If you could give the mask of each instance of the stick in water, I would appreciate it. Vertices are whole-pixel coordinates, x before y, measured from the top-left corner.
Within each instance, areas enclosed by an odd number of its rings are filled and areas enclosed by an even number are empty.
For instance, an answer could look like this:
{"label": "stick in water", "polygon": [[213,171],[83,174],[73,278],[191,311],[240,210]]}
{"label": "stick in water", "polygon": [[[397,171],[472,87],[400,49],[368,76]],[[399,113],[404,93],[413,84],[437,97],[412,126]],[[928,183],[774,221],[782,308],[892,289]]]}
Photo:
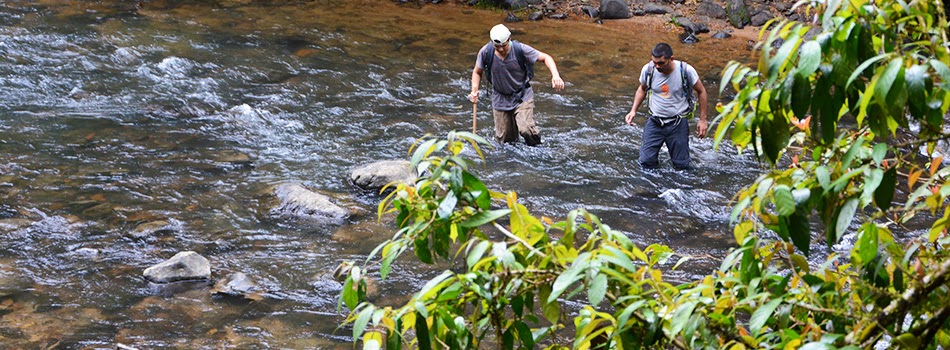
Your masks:
{"label": "stick in water", "polygon": [[475,134],[476,134],[476,121],[477,107],[477,103],[473,103],[473,118],[472,133]]}

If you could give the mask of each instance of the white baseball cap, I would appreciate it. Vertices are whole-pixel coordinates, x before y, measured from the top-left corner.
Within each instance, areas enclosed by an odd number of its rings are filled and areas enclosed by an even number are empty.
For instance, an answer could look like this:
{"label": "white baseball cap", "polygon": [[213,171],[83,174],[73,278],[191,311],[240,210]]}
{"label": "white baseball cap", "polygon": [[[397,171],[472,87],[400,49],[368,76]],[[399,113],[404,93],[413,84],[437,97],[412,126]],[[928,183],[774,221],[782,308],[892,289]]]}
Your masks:
{"label": "white baseball cap", "polygon": [[491,29],[490,33],[490,37],[492,41],[496,44],[502,44],[508,41],[511,34],[510,30],[502,24],[498,24]]}

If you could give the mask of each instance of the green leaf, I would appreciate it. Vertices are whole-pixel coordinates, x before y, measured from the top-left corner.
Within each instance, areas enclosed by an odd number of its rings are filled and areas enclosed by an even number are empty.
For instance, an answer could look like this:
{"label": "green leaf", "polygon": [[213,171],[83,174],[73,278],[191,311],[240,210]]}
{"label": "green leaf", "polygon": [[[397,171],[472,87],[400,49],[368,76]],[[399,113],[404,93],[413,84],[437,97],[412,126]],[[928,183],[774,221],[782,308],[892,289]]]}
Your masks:
{"label": "green leaf", "polygon": [[585,252],[577,257],[572,265],[556,278],[552,287],[552,291],[548,298],[544,302],[550,303],[555,301],[567,288],[579,280],[583,277],[582,273],[587,266],[590,253]]}
{"label": "green leaf", "polygon": [[846,231],[851,223],[858,207],[859,202],[858,198],[850,198],[842,205],[835,221],[834,237],[829,235],[828,240],[829,246],[830,246],[838,242]]}
{"label": "green leaf", "polygon": [[807,216],[796,212],[795,214],[789,217],[788,222],[790,239],[797,248],[802,251],[803,255],[808,256],[810,251],[811,236],[810,229],[810,224]]}
{"label": "green leaf", "polygon": [[428,156],[434,149],[433,145],[438,141],[434,138],[426,141],[419,145],[414,152],[411,158],[411,164],[414,169],[421,163],[422,159]]}
{"label": "green leaf", "polygon": [[607,276],[603,274],[597,274],[592,280],[588,292],[588,299],[591,305],[595,307],[601,303],[605,296],[608,282]]}
{"label": "green leaf", "polygon": [[927,99],[928,92],[932,89],[932,85],[928,71],[928,67],[924,65],[915,65],[907,69],[905,76],[906,83],[909,100],[912,110],[918,111],[916,117],[921,117],[926,109]]}
{"label": "green leaf", "polygon": [[725,87],[729,85],[728,83],[732,78],[737,68],[741,67],[742,64],[736,61],[731,61],[727,65],[722,74],[720,85],[719,84],[720,89],[720,93],[722,93]]}
{"label": "green leaf", "polygon": [[456,206],[458,199],[455,194],[454,191],[450,190],[443,199],[438,207],[437,214],[440,219],[445,220],[449,219],[452,215]]}
{"label": "green leaf", "polygon": [[559,303],[555,302],[551,302],[543,303],[542,308],[542,312],[546,319],[553,324],[559,324],[559,318],[560,312]]}
{"label": "green leaf", "polygon": [[783,185],[779,185],[781,186],[776,186],[774,190],[773,189],[774,201],[778,214],[782,216],[788,216],[795,212],[795,201],[788,187]]}
{"label": "green leaf", "polygon": [[947,85],[950,85],[950,68],[945,63],[938,59],[929,59],[928,61],[943,83],[946,89],[948,88]]}
{"label": "green leaf", "polygon": [[920,339],[915,335],[911,333],[905,333],[898,336],[893,339],[893,344],[897,345],[897,348],[904,349],[916,349],[920,348]]}
{"label": "green leaf", "polygon": [[418,258],[423,262],[427,264],[432,264],[433,262],[431,251],[430,252],[428,238],[414,239],[414,250]]}
{"label": "green leaf", "polygon": [[819,67],[821,60],[821,47],[817,41],[812,40],[802,44],[800,51],[797,73],[804,77],[811,76]]}
{"label": "green leaf", "polygon": [[499,209],[497,210],[485,211],[477,213],[459,224],[459,226],[465,228],[474,227],[478,227],[482,225],[487,224],[496,220],[512,212],[510,209]]}
{"label": "green leaf", "polygon": [[515,325],[518,333],[518,337],[525,349],[533,349],[535,342],[531,329],[525,323],[521,321],[517,321]]}
{"label": "green leaf", "polygon": [[883,53],[869,59],[865,61],[856,69],[854,71],[848,79],[847,83],[845,87],[846,88],[850,87],[851,83],[859,76],[870,66],[875,63],[885,58],[889,57],[893,55],[893,53]]}
{"label": "green leaf", "polygon": [[375,309],[374,305],[368,304],[364,304],[365,306],[363,310],[362,309],[354,323],[353,334],[353,339],[359,339],[366,327]]}
{"label": "green leaf", "polygon": [[476,177],[467,171],[462,171],[462,179],[465,187],[469,189],[470,193],[475,199],[475,204],[480,208],[478,209],[486,210],[490,209],[491,200],[490,196],[490,192],[484,183]]}
{"label": "green leaf", "polygon": [[859,136],[858,136],[855,141],[851,146],[843,157],[841,161],[841,166],[844,168],[850,168],[853,160],[857,153],[863,148],[864,138]]}
{"label": "green leaf", "polygon": [[[898,81],[899,76],[902,77],[903,73],[903,60],[898,57],[892,59],[881,74],[875,87],[874,94],[875,100],[877,104],[887,111],[891,112],[898,106],[891,106],[892,103],[896,103],[898,101],[891,101],[891,90],[898,89],[902,90],[903,81]],[[894,118],[899,117],[890,112],[889,117]],[[902,110],[903,105],[900,106]]]}
{"label": "green leaf", "polygon": [[793,86],[791,100],[791,105],[794,115],[803,119],[807,114],[811,106],[812,94],[811,85],[808,76],[798,74],[794,74]]}
{"label": "green leaf", "polygon": [[775,56],[771,58],[768,66],[769,84],[773,83],[779,76],[779,72],[789,59],[790,54],[797,49],[801,42],[801,38],[797,31],[796,31],[787,37],[777,51]]}
{"label": "green leaf", "polygon": [[482,241],[477,244],[472,249],[467,256],[466,261],[467,265],[470,269],[476,265],[481,259],[487,249],[491,246],[491,242],[487,241]]}
{"label": "green leaf", "polygon": [[852,251],[852,258],[856,261],[858,265],[864,265],[872,261],[878,253],[878,234],[876,225],[872,223],[866,223],[862,229],[859,237]]}
{"label": "green leaf", "polygon": [[692,315],[697,303],[694,301],[687,301],[677,308],[670,322],[670,327],[669,334],[671,338],[675,338],[686,325]]}
{"label": "green leaf", "polygon": [[427,350],[432,349],[431,342],[429,334],[429,329],[427,324],[426,317],[419,313],[416,313],[415,318],[415,329],[418,349],[423,350],[423,349]]}
{"label": "green leaf", "polygon": [[391,270],[391,265],[394,260],[399,254],[395,251],[390,251],[389,254],[384,257],[381,263],[380,270],[380,279],[385,280]]}
{"label": "green leaf", "polygon": [[401,342],[402,338],[401,334],[402,328],[402,323],[401,319],[395,319],[395,329],[387,332],[386,343],[386,350],[401,350],[402,343]]}
{"label": "green leaf", "polygon": [[873,147],[872,158],[876,165],[880,165],[887,153],[888,147],[886,143],[878,143]]}
{"label": "green leaf", "polygon": [[750,331],[754,336],[758,336],[776,308],[782,303],[782,299],[774,299],[755,310],[751,316],[749,325]]}
{"label": "green leaf", "polygon": [[340,310],[342,305],[344,304],[351,310],[355,309],[359,302],[359,295],[357,290],[353,287],[353,283],[352,278],[348,278],[344,284],[342,292],[341,291],[342,296],[339,302],[337,307],[338,311]]}
{"label": "green leaf", "polygon": [[892,167],[885,171],[880,184],[874,192],[874,201],[881,210],[886,212],[890,207],[894,195],[897,177],[896,167]]}
{"label": "green leaf", "polygon": [[623,311],[620,314],[617,319],[618,323],[618,327],[622,327],[626,325],[628,321],[633,314],[635,312],[647,302],[644,300],[638,300],[625,307]]}
{"label": "green leaf", "polygon": [[863,188],[863,192],[861,198],[862,205],[870,204],[874,194],[876,190],[882,182],[884,175],[884,171],[879,168],[871,168],[865,180]]}
{"label": "green leaf", "polygon": [[816,179],[818,180],[819,184],[823,189],[827,191],[831,189],[830,174],[828,170],[825,166],[820,166],[815,169]]}
{"label": "green leaf", "polygon": [[830,345],[820,342],[810,342],[797,349],[800,350],[835,350],[836,348]]}
{"label": "green leaf", "polygon": [[434,278],[428,281],[416,294],[418,299],[428,299],[434,297],[439,292],[435,288],[448,279],[454,275],[452,272],[447,270],[442,273]]}

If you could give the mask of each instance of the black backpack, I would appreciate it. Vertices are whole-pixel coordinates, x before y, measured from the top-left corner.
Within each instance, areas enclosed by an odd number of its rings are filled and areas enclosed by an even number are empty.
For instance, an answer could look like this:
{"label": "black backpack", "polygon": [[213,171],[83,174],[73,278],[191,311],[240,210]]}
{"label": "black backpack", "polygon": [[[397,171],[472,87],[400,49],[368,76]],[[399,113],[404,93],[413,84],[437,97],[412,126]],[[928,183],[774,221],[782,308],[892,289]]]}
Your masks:
{"label": "black backpack", "polygon": [[[684,116],[691,114],[694,108],[694,104],[692,92],[692,86],[689,81],[685,68],[685,63],[680,60],[680,68],[682,83],[683,93],[689,103],[686,111],[679,115]],[[648,69],[646,73],[646,91],[650,96],[651,94],[653,74],[655,69],[655,64],[651,61],[648,65]]]}
{"label": "black backpack", "polygon": [[[533,77],[533,63],[529,63],[524,54],[524,51],[521,43],[513,40],[511,40],[512,50],[515,57],[525,74],[525,80],[523,86],[513,94],[518,96],[522,96],[526,88],[530,87],[530,82]],[[489,84],[491,84],[491,66],[495,57],[494,52],[493,43],[489,42],[481,52],[481,60],[485,76]]]}

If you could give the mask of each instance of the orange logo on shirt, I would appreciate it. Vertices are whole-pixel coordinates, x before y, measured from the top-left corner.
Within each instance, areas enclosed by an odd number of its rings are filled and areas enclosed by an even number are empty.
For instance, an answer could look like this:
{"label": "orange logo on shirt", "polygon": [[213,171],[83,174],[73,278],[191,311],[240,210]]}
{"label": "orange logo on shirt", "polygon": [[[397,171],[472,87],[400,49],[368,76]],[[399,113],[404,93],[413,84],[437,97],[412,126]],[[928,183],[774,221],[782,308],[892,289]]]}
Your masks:
{"label": "orange logo on shirt", "polygon": [[668,85],[664,83],[661,87],[660,89],[661,91],[660,96],[663,98],[670,98],[670,89]]}

